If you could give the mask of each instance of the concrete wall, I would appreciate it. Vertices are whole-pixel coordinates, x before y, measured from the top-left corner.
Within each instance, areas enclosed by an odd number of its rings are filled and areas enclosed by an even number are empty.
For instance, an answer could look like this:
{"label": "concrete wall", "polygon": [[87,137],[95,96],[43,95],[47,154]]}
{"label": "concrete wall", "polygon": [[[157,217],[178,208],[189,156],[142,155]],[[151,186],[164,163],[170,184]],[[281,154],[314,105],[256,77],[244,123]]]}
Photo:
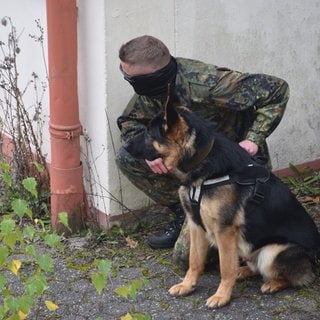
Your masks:
{"label": "concrete wall", "polygon": [[[288,166],[290,162],[296,164],[320,158],[319,138],[320,134],[320,115],[318,107],[319,100],[317,90],[320,84],[319,70],[320,30],[318,19],[320,12],[320,3],[316,0],[306,2],[299,0],[267,0],[217,0],[161,1],[151,0],[140,1],[124,0],[120,1],[106,1],[106,40],[108,56],[107,60],[109,77],[107,84],[109,97],[107,107],[113,122],[131,96],[132,90],[128,84],[122,80],[118,70],[117,52],[120,45],[133,37],[144,34],[150,34],[161,38],[169,47],[174,55],[199,59],[207,62],[245,72],[273,74],[288,80],[291,90],[291,97],[283,121],[268,140],[274,169],[280,169]],[[130,207],[141,201],[139,194],[126,183],[126,179],[122,177],[124,201]],[[118,136],[115,128],[114,135]]]}
{"label": "concrete wall", "polygon": [[[85,177],[88,187],[92,183],[94,196],[90,196],[95,206],[101,211],[112,215],[121,213],[124,208],[120,203],[131,209],[138,208],[148,204],[149,200],[119,173],[114,162],[115,153],[120,144],[119,132],[116,126],[116,119],[121,113],[133,92],[131,87],[123,80],[119,71],[118,50],[121,44],[134,37],[144,34],[150,34],[160,38],[167,44],[173,55],[199,59],[214,64],[252,73],[262,72],[276,75],[288,80],[291,90],[291,97],[283,121],[268,140],[270,147],[274,169],[286,168],[290,162],[297,164],[320,158],[320,121],[318,89],[320,85],[319,71],[320,67],[320,26],[318,21],[320,12],[320,2],[316,0],[303,1],[299,0],[162,0],[78,0],[79,76],[79,92],[80,114],[85,133],[82,142],[83,161],[85,165]],[[41,0],[17,0],[5,1],[1,0],[4,4],[1,9],[1,14],[11,16],[19,29],[24,29],[21,39],[28,38],[29,29],[34,27],[34,19],[40,18],[45,23],[45,1]],[[42,60],[28,57],[25,66],[27,70],[41,67],[32,64]],[[40,50],[31,47],[32,56]],[[0,37],[4,28],[0,26]]]}

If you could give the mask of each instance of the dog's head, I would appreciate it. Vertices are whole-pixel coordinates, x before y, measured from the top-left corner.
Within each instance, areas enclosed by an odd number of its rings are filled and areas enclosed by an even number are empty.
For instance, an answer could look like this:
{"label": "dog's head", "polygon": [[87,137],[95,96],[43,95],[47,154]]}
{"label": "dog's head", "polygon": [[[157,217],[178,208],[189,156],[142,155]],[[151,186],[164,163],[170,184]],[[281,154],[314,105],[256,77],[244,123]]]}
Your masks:
{"label": "dog's head", "polygon": [[136,137],[130,140],[125,147],[130,154],[136,158],[151,160],[153,160],[159,157],[163,158],[165,166],[177,167],[186,156],[186,155],[191,156],[196,152],[194,146],[196,137],[196,133],[194,129],[189,126],[187,118],[192,113],[185,107],[175,107],[168,101],[164,107],[164,111],[150,121],[145,131]]}
{"label": "dog's head", "polygon": [[153,160],[160,157],[163,158],[164,164],[167,166],[177,167],[182,166],[191,161],[197,151],[203,147],[210,139],[211,147],[213,142],[211,132],[211,128],[207,127],[203,120],[198,119],[190,110],[183,106],[175,106],[167,101],[163,112],[150,121],[145,131],[128,142],[125,148],[133,157],[142,159]]}

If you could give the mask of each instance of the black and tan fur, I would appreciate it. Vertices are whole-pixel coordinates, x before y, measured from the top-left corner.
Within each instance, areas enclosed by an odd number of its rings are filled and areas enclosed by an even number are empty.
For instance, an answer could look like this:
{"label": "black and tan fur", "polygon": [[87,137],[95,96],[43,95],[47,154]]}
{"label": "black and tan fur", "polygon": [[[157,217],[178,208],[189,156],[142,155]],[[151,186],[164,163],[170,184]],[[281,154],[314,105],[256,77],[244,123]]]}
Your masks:
{"label": "black and tan fur", "polygon": [[[168,103],[165,113],[153,119],[145,133],[127,145],[127,149],[133,156],[151,160],[159,156],[163,158],[165,164],[176,168],[173,173],[179,178],[181,185],[179,191],[180,199],[187,216],[190,233],[190,247],[189,268],[182,282],[170,288],[169,293],[175,296],[186,295],[194,290],[198,279],[204,269],[209,246],[215,246],[219,253],[221,281],[215,294],[207,299],[207,306],[214,308],[221,307],[230,301],[233,288],[237,279],[241,279],[260,273],[265,280],[260,290],[265,293],[272,293],[290,286],[302,286],[310,284],[315,276],[313,268],[319,256],[320,237],[315,224],[295,197],[281,181],[271,173],[258,166],[238,144],[214,132],[210,124],[198,118],[185,108],[176,108]],[[213,179],[226,175],[240,177],[240,183],[234,181],[224,184],[218,184],[203,191],[199,212],[192,210],[189,193],[191,188],[201,186],[208,178]],[[270,178],[265,182],[265,193],[261,202],[252,206],[250,201],[256,184],[245,183],[247,172],[249,175],[248,182],[253,180],[262,172]],[[246,266],[239,266],[239,260],[246,261]]]}

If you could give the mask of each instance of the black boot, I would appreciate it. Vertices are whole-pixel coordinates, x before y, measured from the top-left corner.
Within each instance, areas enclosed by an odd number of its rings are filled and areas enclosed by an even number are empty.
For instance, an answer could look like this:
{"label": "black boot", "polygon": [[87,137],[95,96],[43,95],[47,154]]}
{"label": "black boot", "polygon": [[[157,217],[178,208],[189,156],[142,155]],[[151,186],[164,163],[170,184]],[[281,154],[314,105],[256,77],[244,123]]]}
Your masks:
{"label": "black boot", "polygon": [[175,215],[175,220],[170,223],[166,226],[164,230],[159,231],[153,234],[148,237],[148,243],[151,248],[156,249],[163,249],[170,248],[174,247],[174,245],[179,236],[181,229],[185,219],[185,214],[183,209],[180,204],[170,205],[169,208]]}

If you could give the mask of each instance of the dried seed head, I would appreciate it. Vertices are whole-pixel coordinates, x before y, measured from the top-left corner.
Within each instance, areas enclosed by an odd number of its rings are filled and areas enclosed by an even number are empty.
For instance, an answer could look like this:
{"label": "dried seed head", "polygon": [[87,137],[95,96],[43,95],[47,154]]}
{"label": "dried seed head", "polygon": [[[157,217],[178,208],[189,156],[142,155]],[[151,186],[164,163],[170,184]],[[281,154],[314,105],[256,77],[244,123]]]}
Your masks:
{"label": "dried seed head", "polygon": [[8,25],[7,24],[7,18],[5,17],[4,16],[1,20],[1,24],[4,26]]}

